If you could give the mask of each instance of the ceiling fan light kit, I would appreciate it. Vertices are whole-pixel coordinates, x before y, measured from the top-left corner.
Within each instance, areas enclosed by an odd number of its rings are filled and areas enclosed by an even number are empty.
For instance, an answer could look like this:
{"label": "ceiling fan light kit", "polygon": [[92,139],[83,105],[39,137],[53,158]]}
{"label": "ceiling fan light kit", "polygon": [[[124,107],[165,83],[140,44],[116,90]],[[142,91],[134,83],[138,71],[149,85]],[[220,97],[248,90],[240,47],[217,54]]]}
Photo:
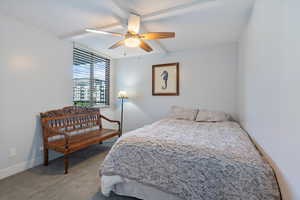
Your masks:
{"label": "ceiling fan light kit", "polygon": [[135,47],[138,47],[139,46],[141,42],[140,39],[136,38],[129,38],[125,39],[125,45],[128,47],[133,47],[131,48]]}
{"label": "ceiling fan light kit", "polygon": [[154,40],[159,39],[174,38],[176,33],[172,32],[154,32],[139,34],[141,20],[139,15],[134,14],[130,14],[129,18],[128,19],[128,30],[126,34],[111,32],[100,30],[90,29],[86,29],[87,32],[102,34],[106,34],[115,36],[119,36],[124,37],[124,39],[116,43],[109,48],[109,49],[113,49],[118,47],[124,45],[128,47],[139,47],[141,48],[147,52],[150,52],[154,50],[143,40]]}

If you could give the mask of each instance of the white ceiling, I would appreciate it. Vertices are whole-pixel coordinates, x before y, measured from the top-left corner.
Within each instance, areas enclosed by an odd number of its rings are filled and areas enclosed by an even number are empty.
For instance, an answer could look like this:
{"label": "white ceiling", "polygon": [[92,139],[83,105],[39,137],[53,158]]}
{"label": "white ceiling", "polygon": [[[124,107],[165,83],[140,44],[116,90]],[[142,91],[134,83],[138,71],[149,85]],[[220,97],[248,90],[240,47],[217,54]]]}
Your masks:
{"label": "white ceiling", "polygon": [[179,51],[189,49],[195,49],[203,46],[214,45],[223,43],[236,42],[244,26],[248,20],[252,6],[254,0],[150,0],[47,0],[0,0],[0,11],[6,14],[17,18],[26,24],[30,24],[49,32],[62,39],[70,39],[86,45],[103,53],[115,58],[123,57],[125,51],[128,56],[133,56],[149,54],[138,48],[126,48],[121,47],[114,50],[109,50],[107,48],[122,38],[107,35],[91,34],[86,34],[77,36],[77,33],[82,33],[85,28],[106,27],[105,30],[120,32],[127,32],[124,28],[118,24],[123,21],[126,21],[129,12],[134,12],[142,16],[144,30],[153,32],[158,31],[176,32],[176,38],[170,39],[159,40],[159,43],[151,41],[150,43],[154,50],[152,53]]}

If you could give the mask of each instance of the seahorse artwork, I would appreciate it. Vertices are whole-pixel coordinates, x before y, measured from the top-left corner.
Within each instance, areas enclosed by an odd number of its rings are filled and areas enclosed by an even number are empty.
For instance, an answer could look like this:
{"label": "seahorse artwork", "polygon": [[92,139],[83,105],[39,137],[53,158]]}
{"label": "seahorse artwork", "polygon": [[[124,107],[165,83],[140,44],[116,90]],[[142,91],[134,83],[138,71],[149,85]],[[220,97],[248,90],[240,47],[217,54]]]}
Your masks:
{"label": "seahorse artwork", "polygon": [[161,76],[164,82],[164,85],[162,85],[162,89],[167,89],[168,84],[167,86],[168,76],[168,72],[167,71],[163,71],[161,74]]}

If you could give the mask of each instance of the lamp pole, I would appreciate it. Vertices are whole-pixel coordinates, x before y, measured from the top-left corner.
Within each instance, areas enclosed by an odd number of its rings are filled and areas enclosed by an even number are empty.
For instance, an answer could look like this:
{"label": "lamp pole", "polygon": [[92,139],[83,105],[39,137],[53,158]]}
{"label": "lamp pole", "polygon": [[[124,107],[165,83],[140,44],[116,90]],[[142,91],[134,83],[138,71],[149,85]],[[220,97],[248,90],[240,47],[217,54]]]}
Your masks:
{"label": "lamp pole", "polygon": [[122,136],[123,126],[123,108],[124,98],[121,98],[121,134]]}
{"label": "lamp pole", "polygon": [[125,92],[127,91],[119,91],[118,96],[119,99],[121,99],[121,118],[120,131],[122,136],[123,130],[123,117],[124,113],[123,115],[124,109],[123,111],[124,103],[124,99],[127,99],[128,97],[127,93]]}

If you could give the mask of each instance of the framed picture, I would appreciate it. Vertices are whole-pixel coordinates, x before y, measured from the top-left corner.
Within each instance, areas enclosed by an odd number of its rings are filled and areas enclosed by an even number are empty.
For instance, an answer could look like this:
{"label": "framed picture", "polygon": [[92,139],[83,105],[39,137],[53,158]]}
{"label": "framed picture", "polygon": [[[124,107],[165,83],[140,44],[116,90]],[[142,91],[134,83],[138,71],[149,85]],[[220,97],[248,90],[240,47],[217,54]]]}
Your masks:
{"label": "framed picture", "polygon": [[178,96],[179,94],[179,63],[170,63],[166,64],[152,65],[152,95],[156,96]]}

